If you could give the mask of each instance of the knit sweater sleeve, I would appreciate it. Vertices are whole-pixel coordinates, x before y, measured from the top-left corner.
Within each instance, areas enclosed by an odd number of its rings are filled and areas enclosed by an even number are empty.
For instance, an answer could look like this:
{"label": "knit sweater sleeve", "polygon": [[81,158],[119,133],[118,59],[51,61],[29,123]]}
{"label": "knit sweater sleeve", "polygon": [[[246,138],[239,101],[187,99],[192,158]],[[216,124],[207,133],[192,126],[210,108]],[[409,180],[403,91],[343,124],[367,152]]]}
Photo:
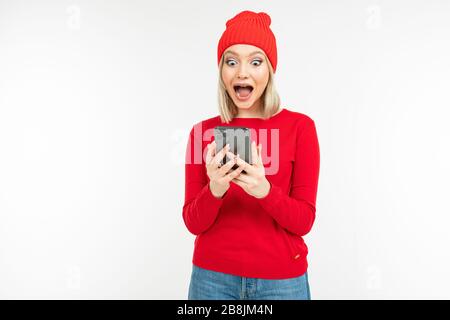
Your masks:
{"label": "knit sweater sleeve", "polygon": [[258,199],[259,203],[266,212],[271,215],[278,224],[294,234],[302,236],[308,233],[311,229],[315,219],[316,205],[316,198],[318,183],[320,160],[320,155],[319,146],[315,124],[313,120],[309,119],[306,125],[297,128],[295,157],[290,190],[289,195],[285,194],[280,187],[269,181],[271,185],[269,193],[263,198]]}
{"label": "knit sweater sleeve", "polygon": [[[184,222],[189,232],[195,235],[202,233],[212,226],[215,221],[224,198],[227,193],[221,198],[216,198],[212,193],[209,186],[209,181],[206,174],[206,170],[203,155],[201,128],[200,122],[191,129],[186,149],[185,164],[185,197],[182,214]],[[200,126],[198,130],[193,130],[196,126]]]}

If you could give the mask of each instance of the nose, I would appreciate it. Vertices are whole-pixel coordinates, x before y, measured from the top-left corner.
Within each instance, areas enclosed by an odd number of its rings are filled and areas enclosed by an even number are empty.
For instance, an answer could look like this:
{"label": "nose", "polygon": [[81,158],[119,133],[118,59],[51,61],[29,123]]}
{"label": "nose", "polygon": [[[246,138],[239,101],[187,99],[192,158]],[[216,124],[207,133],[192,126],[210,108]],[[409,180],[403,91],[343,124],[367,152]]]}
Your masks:
{"label": "nose", "polygon": [[238,78],[247,78],[248,76],[248,74],[245,68],[244,64],[241,64],[238,71]]}
{"label": "nose", "polygon": [[243,73],[239,73],[238,76],[239,79],[245,79],[249,77],[245,74],[245,76]]}

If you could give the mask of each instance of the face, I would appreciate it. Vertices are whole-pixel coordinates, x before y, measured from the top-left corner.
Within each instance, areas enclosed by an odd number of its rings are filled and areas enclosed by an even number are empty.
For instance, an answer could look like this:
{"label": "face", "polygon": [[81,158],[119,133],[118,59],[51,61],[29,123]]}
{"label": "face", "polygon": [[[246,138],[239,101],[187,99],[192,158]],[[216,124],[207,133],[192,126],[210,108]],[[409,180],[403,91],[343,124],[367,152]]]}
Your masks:
{"label": "face", "polygon": [[269,78],[269,70],[268,61],[265,56],[262,49],[252,45],[237,44],[229,47],[224,52],[224,61],[221,76],[227,91],[239,111],[252,112],[258,113],[261,109],[261,97],[267,85]]}

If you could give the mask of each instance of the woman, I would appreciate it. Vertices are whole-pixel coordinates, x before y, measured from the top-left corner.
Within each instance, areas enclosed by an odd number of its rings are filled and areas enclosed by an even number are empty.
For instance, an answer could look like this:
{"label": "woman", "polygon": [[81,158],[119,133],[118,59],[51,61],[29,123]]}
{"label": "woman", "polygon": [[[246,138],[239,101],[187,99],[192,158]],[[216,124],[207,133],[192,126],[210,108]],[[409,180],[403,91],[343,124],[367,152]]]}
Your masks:
{"label": "woman", "polygon": [[[277,64],[276,40],[270,28],[271,17],[263,12],[243,11],[228,21],[218,44],[219,86],[219,116],[202,121],[192,127],[186,152],[185,181],[185,202],[183,208],[183,219],[188,230],[196,236],[192,272],[189,288],[188,299],[310,299],[306,257],[308,249],[302,237],[310,231],[315,219],[315,208],[320,162],[319,146],[314,121],[306,115],[280,107],[280,100],[274,85],[274,75]],[[251,163],[246,162],[227,148],[216,150],[212,129],[217,126],[241,126],[251,129],[252,150]],[[230,160],[225,165],[219,165],[226,154]]]}

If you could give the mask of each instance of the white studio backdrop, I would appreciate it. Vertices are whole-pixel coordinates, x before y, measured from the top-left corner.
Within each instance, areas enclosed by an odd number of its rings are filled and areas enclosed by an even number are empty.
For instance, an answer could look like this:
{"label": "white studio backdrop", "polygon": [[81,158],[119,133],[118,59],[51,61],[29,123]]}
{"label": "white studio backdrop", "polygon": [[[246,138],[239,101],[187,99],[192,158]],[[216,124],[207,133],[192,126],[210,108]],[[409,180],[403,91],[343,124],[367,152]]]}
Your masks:
{"label": "white studio backdrop", "polygon": [[450,116],[450,1],[444,1],[159,1],[0,1],[0,299],[187,299],[194,238],[183,225],[182,210],[184,199],[184,155],[190,128],[200,121],[217,115],[217,43],[227,20],[242,10],[265,11],[273,18],[271,27],[277,39],[279,62],[275,80],[284,107],[310,116],[316,122],[321,152],[321,164],[315,226],[305,238],[309,248],[309,274],[312,299],[449,299],[450,271],[450,204],[448,200]]}

